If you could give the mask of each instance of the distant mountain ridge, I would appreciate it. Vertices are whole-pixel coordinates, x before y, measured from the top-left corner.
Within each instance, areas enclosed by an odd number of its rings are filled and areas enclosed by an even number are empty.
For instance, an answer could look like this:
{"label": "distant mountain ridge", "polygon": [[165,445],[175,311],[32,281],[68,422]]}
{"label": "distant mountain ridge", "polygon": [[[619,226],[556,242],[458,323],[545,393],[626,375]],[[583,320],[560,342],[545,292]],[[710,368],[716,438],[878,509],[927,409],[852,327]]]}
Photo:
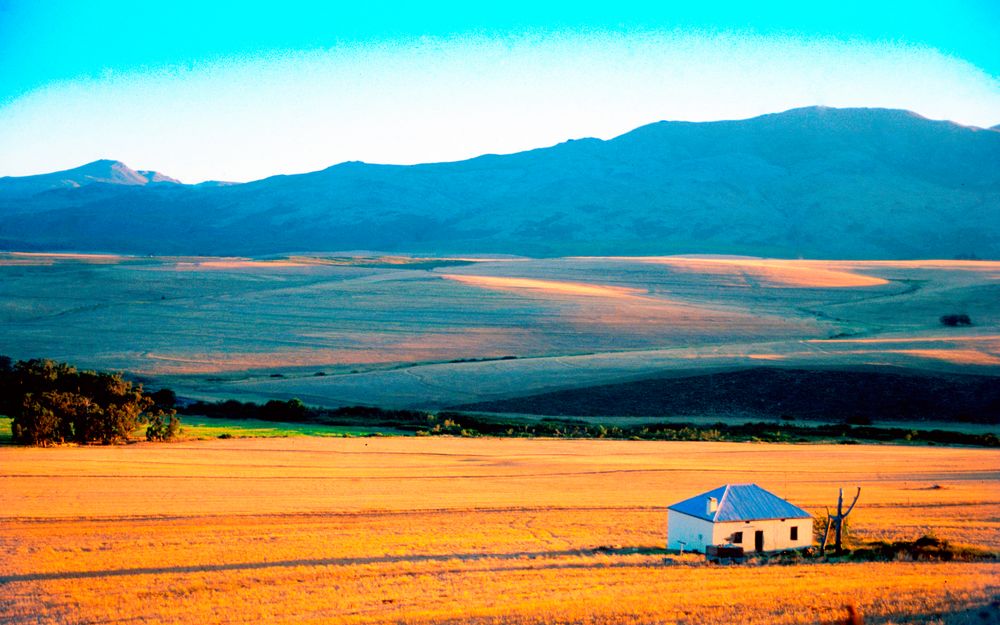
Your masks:
{"label": "distant mountain ridge", "polygon": [[352,249],[448,253],[471,252],[545,255],[732,253],[780,257],[855,258],[1000,257],[1000,132],[925,119],[909,111],[810,107],[738,121],[653,123],[610,140],[583,139],[509,155],[486,155],[464,161],[403,166],[346,162],[314,173],[272,177],[244,184],[184,185],[154,172],[138,172],[112,160],[54,174],[0,179],[0,248],[97,250],[136,253],[261,254]]}
{"label": "distant mountain ridge", "polygon": [[73,169],[44,174],[20,177],[0,177],[0,198],[11,195],[28,196],[54,189],[77,188],[91,184],[107,184],[133,186],[143,186],[151,184],[182,184],[177,180],[156,171],[135,171],[120,161],[101,159]]}

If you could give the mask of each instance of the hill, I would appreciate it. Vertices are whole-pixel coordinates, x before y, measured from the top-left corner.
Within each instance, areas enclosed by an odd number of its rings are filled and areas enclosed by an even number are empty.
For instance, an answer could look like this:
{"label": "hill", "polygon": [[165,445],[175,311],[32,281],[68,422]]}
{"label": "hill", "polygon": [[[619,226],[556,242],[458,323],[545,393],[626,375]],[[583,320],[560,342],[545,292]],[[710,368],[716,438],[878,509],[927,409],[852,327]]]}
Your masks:
{"label": "hill", "polygon": [[1000,387],[993,376],[959,375],[909,371],[892,367],[866,367],[852,370],[757,368],[681,377],[665,377],[545,393],[510,399],[462,405],[456,408],[463,410],[560,416],[641,416],[664,417],[699,415],[762,418],[786,417],[821,420],[899,421],[926,420],[957,422],[1000,423]]}
{"label": "hill", "polygon": [[106,160],[95,161],[73,169],[44,174],[21,177],[0,177],[0,198],[23,198],[58,189],[75,189],[94,184],[101,184],[131,186],[141,186],[157,184],[181,184],[177,180],[156,171],[133,170],[120,161]]}
{"label": "hill", "polygon": [[740,121],[655,123],[610,140],[584,139],[511,155],[487,155],[459,162],[401,166],[347,162],[313,173],[274,177],[235,186],[152,184],[149,176],[112,164],[110,174],[65,176],[68,172],[0,181],[0,247],[11,249],[63,249],[136,253],[265,254],[305,250],[370,249],[425,252],[500,252],[540,256],[626,254],[723,253],[785,257],[854,258],[1000,257],[1000,133],[928,119],[900,110],[805,108]]}

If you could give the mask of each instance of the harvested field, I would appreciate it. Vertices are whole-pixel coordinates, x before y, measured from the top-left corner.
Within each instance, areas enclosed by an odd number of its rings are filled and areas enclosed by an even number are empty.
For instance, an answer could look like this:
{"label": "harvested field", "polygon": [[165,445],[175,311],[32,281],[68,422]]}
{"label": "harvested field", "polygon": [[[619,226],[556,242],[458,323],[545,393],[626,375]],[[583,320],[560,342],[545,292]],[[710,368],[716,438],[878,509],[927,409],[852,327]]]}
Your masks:
{"label": "harvested field", "polygon": [[[308,256],[263,259],[178,257],[164,258],[69,254],[0,254],[0,351],[15,358],[50,357],[92,368],[130,370],[153,385],[166,384],[188,398],[257,400],[298,398],[315,405],[369,404],[390,407],[435,408],[650,377],[765,364],[801,368],[881,365],[922,370],[995,375],[1000,371],[1000,263],[984,261],[917,261],[893,262],[780,260],[727,257],[574,258],[559,259]],[[972,327],[942,328],[939,316],[958,312],[971,315]]]}
{"label": "harvested field", "polygon": [[843,605],[854,602],[872,623],[958,623],[986,611],[999,591],[1000,564],[911,562],[712,567],[689,555],[664,565],[665,505],[726,481],[754,481],[814,512],[835,500],[837,486],[862,485],[862,499],[851,520],[855,537],[911,539],[928,532],[956,542],[1000,548],[1000,454],[992,450],[951,448],[433,438],[297,439],[243,439],[113,448],[0,449],[0,623],[150,622],[405,623],[730,623],[734,604],[744,623],[818,623],[844,616]]}
{"label": "harvested field", "polygon": [[854,267],[835,268],[824,262],[807,262],[799,260],[764,260],[745,258],[693,257],[638,257],[629,260],[665,265],[672,269],[711,276],[715,279],[727,279],[732,284],[742,284],[747,287],[763,285],[771,287],[831,288],[877,286],[888,284],[887,280],[853,271]]}

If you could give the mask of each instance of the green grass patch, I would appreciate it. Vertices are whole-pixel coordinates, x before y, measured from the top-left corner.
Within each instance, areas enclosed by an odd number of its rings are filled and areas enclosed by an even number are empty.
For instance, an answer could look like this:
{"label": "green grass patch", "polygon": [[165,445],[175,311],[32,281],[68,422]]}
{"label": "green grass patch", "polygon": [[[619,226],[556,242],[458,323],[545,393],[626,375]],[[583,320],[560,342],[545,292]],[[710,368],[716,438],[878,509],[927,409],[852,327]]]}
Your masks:
{"label": "green grass patch", "polygon": [[385,435],[409,435],[413,433],[389,427],[369,427],[349,425],[328,425],[293,423],[283,423],[250,419],[230,419],[202,417],[183,415],[181,427],[181,437],[198,439],[251,437],[256,438],[288,437],[299,436],[336,437]]}
{"label": "green grass patch", "polygon": [[[376,427],[281,423],[249,419],[245,420],[184,416],[181,425],[181,438],[190,439],[233,438],[267,438],[305,436],[328,437],[372,436],[384,435],[388,436],[411,435],[413,433],[389,427]],[[12,445],[12,417],[0,417],[0,444]],[[145,439],[145,425],[133,433],[135,439]]]}

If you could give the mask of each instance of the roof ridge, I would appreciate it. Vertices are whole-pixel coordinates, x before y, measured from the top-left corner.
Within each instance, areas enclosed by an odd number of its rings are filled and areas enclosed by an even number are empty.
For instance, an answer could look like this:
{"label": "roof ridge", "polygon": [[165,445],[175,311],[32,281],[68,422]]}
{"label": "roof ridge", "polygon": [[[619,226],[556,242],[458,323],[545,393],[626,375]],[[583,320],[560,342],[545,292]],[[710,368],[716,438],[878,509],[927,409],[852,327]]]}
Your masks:
{"label": "roof ridge", "polygon": [[714,523],[717,519],[719,514],[722,509],[727,496],[730,490],[731,484],[725,484],[722,496],[720,498],[715,511],[711,518]]}

